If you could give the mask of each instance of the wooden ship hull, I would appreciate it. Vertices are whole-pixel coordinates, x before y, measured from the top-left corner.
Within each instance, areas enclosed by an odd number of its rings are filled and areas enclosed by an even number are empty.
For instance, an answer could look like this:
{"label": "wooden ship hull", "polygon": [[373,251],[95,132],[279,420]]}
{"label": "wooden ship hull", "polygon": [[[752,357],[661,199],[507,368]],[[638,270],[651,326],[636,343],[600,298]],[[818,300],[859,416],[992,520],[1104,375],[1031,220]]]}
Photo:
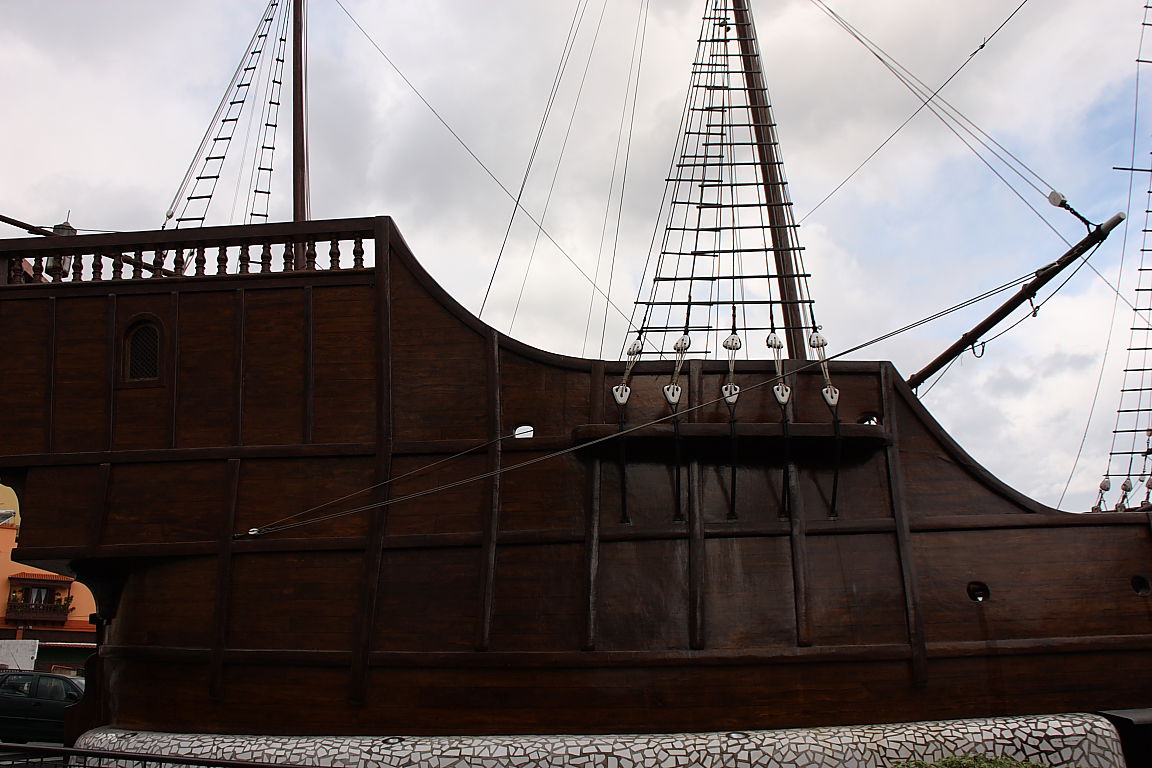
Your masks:
{"label": "wooden ship hull", "polygon": [[[160,731],[285,734],[478,734],[656,732],[751,729],[1146,707],[1152,698],[1152,530],[1147,512],[1077,515],[1045,508],[1003,485],[973,461],[934,421],[889,362],[832,362],[831,375],[841,393],[837,420],[819,393],[824,379],[810,361],[785,362],[793,398],[783,410],[773,397],[773,361],[739,361],[734,376],[742,391],[732,410],[721,398],[727,362],[686,362],[682,406],[674,419],[661,391],[672,373],[668,360],[637,363],[626,407],[611,397],[625,363],[563,357],[531,348],[486,327],[439,288],[413,258],[390,218],[3,241],[0,253],[0,334],[8,340],[3,381],[10,406],[0,413],[0,478],[19,493],[23,520],[17,560],[73,573],[97,595],[101,636],[84,723]],[[143,323],[159,330],[155,377],[133,377],[131,335]],[[191,275],[165,274],[173,257]],[[301,268],[291,268],[295,249],[308,253]]]}

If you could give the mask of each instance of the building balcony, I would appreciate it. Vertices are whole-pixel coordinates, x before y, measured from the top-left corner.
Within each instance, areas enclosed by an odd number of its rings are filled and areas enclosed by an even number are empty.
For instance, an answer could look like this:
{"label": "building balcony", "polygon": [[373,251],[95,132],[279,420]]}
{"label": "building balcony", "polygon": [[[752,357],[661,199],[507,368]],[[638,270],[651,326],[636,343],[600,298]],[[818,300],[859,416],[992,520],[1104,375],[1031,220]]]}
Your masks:
{"label": "building balcony", "polygon": [[18,601],[8,601],[5,618],[7,622],[54,623],[62,623],[68,620],[71,609],[69,605],[50,603],[41,603]]}

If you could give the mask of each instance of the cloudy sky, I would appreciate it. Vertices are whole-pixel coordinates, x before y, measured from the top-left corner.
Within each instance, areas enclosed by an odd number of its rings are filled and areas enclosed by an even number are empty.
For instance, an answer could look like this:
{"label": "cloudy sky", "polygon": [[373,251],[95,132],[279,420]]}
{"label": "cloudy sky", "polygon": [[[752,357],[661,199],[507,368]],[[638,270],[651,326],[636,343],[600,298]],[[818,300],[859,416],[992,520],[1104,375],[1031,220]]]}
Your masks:
{"label": "cloudy sky", "polygon": [[[70,215],[74,226],[95,230],[157,229],[266,1],[5,0],[0,5],[0,213],[45,226]],[[801,227],[817,311],[835,353],[1029,272],[1061,255],[1067,245],[933,117],[924,111]],[[462,304],[478,312],[512,210],[510,201],[398,76],[334,0],[310,0],[310,113],[313,217],[391,215],[422,262]],[[1110,169],[1130,164],[1142,4],[1130,1],[1032,0],[977,54],[941,94],[1061,192],[1095,222],[1128,208],[1129,175]],[[1036,316],[987,346],[983,359],[965,355],[923,400],[970,453],[1010,484],[1048,504],[1057,504],[1079,447],[1111,323],[1116,329],[1088,441],[1063,509],[1086,509],[1104,470],[1131,317],[1123,303],[1113,321],[1113,293],[1103,281],[1085,268]],[[352,15],[488,168],[510,189],[520,185],[577,0],[343,0]],[[753,2],[795,208],[802,218],[918,106],[911,94],[809,0]],[[553,186],[544,225],[587,274],[595,267],[639,0],[589,0],[567,76],[526,189],[525,206],[539,218]],[[643,69],[612,297],[627,313],[637,287],[672,151],[703,0],[655,0],[648,14]],[[583,334],[592,288],[551,244],[540,244],[525,277],[534,231],[518,218],[482,318],[532,345],[573,355],[601,344]],[[970,57],[1019,3],[998,1],[831,0],[830,5],[933,88]],[[858,359],[890,359],[909,376],[993,307],[981,306],[855,354]],[[1137,181],[1123,286],[1131,292],[1144,215],[1145,178]],[[1028,188],[1026,195],[1069,241],[1082,237],[1083,226]],[[1119,229],[1092,262],[1116,283],[1125,231]],[[620,320],[605,330],[605,356],[615,357],[625,333]],[[1148,129],[1140,116],[1136,165],[1147,163]],[[234,191],[225,183],[214,215],[226,220]],[[291,205],[284,194],[272,203],[272,219],[286,218]],[[284,134],[276,166],[286,171],[291,139]],[[572,106],[596,37],[579,105]],[[556,165],[570,118],[572,129],[562,160]]]}

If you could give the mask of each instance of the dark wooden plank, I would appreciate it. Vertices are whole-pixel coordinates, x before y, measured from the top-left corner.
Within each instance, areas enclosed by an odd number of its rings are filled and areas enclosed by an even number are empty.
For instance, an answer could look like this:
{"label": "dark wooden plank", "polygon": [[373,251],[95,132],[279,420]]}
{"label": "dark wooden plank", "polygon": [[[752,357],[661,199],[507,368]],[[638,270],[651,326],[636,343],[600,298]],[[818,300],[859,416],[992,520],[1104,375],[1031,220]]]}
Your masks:
{"label": "dark wooden plank", "polygon": [[312,310],[313,339],[312,354],[312,428],[310,440],[314,442],[373,442],[377,431],[377,370],[378,344],[377,288],[366,286],[319,287],[313,291]]}
{"label": "dark wooden plank", "polygon": [[48,364],[46,377],[47,383],[44,394],[46,401],[45,452],[52,453],[54,449],[55,407],[55,386],[57,343],[57,299],[53,296],[49,301],[50,325],[48,343]]}
{"label": "dark wooden plank", "polygon": [[[704,519],[702,478],[699,460],[693,458],[688,462],[687,479],[689,543],[688,549],[689,643],[693,651],[705,648],[706,594],[706,557],[704,549]],[[699,407],[704,399],[701,361],[692,359],[689,363],[689,402],[692,407],[688,422],[697,422],[700,416]]]}
{"label": "dark wooden plank", "polygon": [[236,307],[235,312],[236,319],[235,330],[235,354],[233,376],[235,390],[234,401],[235,411],[233,419],[233,429],[232,444],[238,446],[243,444],[244,384],[245,331],[246,319],[246,295],[244,290],[238,288],[235,292]]}
{"label": "dark wooden plank", "polygon": [[352,444],[270,445],[225,446],[204,448],[157,449],[137,449],[106,451],[47,454],[26,454],[0,457],[0,466],[20,467],[112,463],[147,463],[239,458],[294,458],[336,456],[353,456],[374,455],[375,444],[351,443]]}
{"label": "dark wooden plank", "polygon": [[309,285],[304,288],[304,386],[303,399],[304,403],[303,424],[303,443],[312,443],[313,436],[315,401],[314,403],[315,385],[315,356],[314,344],[315,340],[313,287]]}
{"label": "dark wooden plank", "polygon": [[[596,629],[597,577],[599,568],[602,473],[601,460],[596,457],[589,461],[585,515],[584,547],[585,621],[581,648],[586,651],[594,650],[596,645]],[[595,423],[603,420],[605,379],[603,362],[597,361],[594,365],[589,379],[590,417]]]}
{"label": "dark wooden plank", "polygon": [[[391,361],[392,357],[391,316],[391,221],[380,218],[375,220],[375,291],[374,312],[376,332],[375,346],[376,408],[375,430],[376,476],[377,487],[370,497],[375,502],[386,502],[390,494],[388,483],[392,473],[392,451],[393,437]],[[378,621],[390,619],[379,615],[384,543],[389,513],[383,505],[371,510],[360,592],[360,609],[354,630],[349,694],[352,702],[363,702],[368,694],[368,666]]]}
{"label": "dark wooden plank", "polygon": [[1055,512],[1047,514],[1032,514],[1022,513],[955,515],[924,517],[912,517],[909,522],[912,532],[951,531],[972,531],[992,529],[1011,529],[1119,526],[1145,526],[1146,513],[1134,511],[1120,513],[1086,514]]}
{"label": "dark wooden plank", "polygon": [[[808,572],[808,563],[805,526],[805,521],[797,512],[794,504],[794,511],[790,524],[790,540],[792,561],[794,598],[796,621],[796,642],[798,646],[811,646],[811,629],[809,605]],[[798,495],[799,491],[797,486],[793,491]]]}
{"label": "dark wooden plank", "polygon": [[103,490],[103,500],[102,509],[88,517],[88,546],[93,555],[97,553],[103,538],[103,534],[109,514],[112,490],[112,464],[104,463],[101,467]]}
{"label": "dark wooden plank", "polygon": [[[788,483],[788,495],[790,507],[789,533],[793,575],[794,602],[796,633],[796,645],[802,647],[811,646],[812,640],[808,582],[809,568],[806,541],[806,520],[799,480],[799,468],[794,460],[790,460],[787,467]],[[791,422],[794,418],[795,397],[785,406],[785,418]],[[797,383],[795,373],[789,376],[786,369],[784,380],[796,391]]]}
{"label": "dark wooden plank", "polygon": [[700,464],[697,460],[690,460],[688,468],[688,483],[689,505],[688,515],[689,533],[688,562],[689,596],[689,637],[690,647],[695,650],[700,650],[706,647],[705,627],[707,611],[706,598],[706,574],[707,560],[704,547],[703,504],[702,482]]}
{"label": "dark wooden plank", "polygon": [[502,465],[502,428],[501,417],[500,342],[496,331],[490,331],[486,338],[487,354],[487,383],[486,410],[488,414],[488,435],[491,442],[487,450],[489,470],[497,473],[488,479],[488,501],[483,530],[480,595],[480,613],[477,630],[476,651],[488,651],[490,647],[492,618],[494,609],[495,591],[495,572],[497,560],[497,541],[500,524],[500,497],[502,478],[498,472]]}
{"label": "dark wooden plank", "polygon": [[[370,666],[405,668],[489,668],[515,667],[528,669],[553,667],[576,668],[663,667],[682,668],[687,661],[705,667],[736,667],[750,665],[789,665],[823,661],[838,662],[903,660],[909,658],[910,648],[901,644],[825,646],[803,648],[789,647],[748,650],[710,650],[703,652],[680,650],[640,652],[608,651],[576,651],[547,653],[514,651],[491,651],[481,654],[466,652],[377,651],[371,655]],[[343,651],[301,649],[231,649],[225,651],[224,658],[227,663],[259,664],[346,665],[351,654]],[[165,647],[118,644],[104,646],[100,652],[104,657],[166,660],[210,657],[212,649],[192,647]],[[1092,639],[1109,641],[1109,647],[1116,650],[1152,648],[1152,635]],[[953,644],[939,648],[940,654],[971,655],[979,644]],[[1052,639],[1054,652],[1078,652],[1080,643],[1061,644],[1059,639]],[[1040,640],[1013,644],[1032,652],[1047,653]]]}
{"label": "dark wooden plank", "polygon": [[294,289],[245,291],[243,369],[244,384],[242,441],[246,444],[302,444],[307,403],[305,382],[306,376],[306,351],[302,342],[306,333],[304,297],[307,285]]}
{"label": "dark wooden plank", "polygon": [[105,444],[108,451],[112,451],[114,447],[116,415],[116,387],[118,370],[117,295],[110,292],[107,297],[107,307],[105,320],[107,345],[106,355],[107,421],[105,428],[107,433],[107,440]]}
{"label": "dark wooden plank", "polygon": [[[690,661],[705,666],[809,662],[817,660],[851,661],[908,659],[912,650],[905,644],[877,644],[868,646],[840,645],[799,648],[787,647],[751,650],[710,650],[705,653],[683,651],[619,652],[612,651],[539,653],[510,651],[485,653],[373,652],[370,661],[372,666],[418,667],[429,665],[453,667],[541,667],[556,666],[597,667],[626,666],[638,664],[678,666]],[[981,656],[993,650],[1014,656],[1037,654],[1081,653],[1092,650],[1109,652],[1152,649],[1152,634],[1072,637],[1052,637],[1009,640],[930,643],[927,647],[932,658]],[[232,663],[263,663],[346,664],[350,654],[342,651],[239,649],[225,649],[225,661]],[[100,652],[106,657],[171,658],[197,656],[206,657],[214,653],[211,648],[108,645]]]}
{"label": "dark wooden plank", "polygon": [[905,602],[905,609],[909,642],[912,649],[911,659],[913,680],[916,685],[924,685],[927,680],[927,659],[926,642],[915,563],[913,556],[908,513],[905,496],[905,484],[899,451],[896,447],[899,438],[897,420],[890,417],[892,405],[892,375],[890,367],[883,367],[881,371],[882,412],[890,423],[888,427],[895,443],[886,448],[888,479],[892,504],[892,514],[896,524],[896,535]]}
{"label": "dark wooden plank", "polygon": [[216,587],[212,637],[213,641],[209,687],[209,697],[218,701],[224,696],[224,655],[228,636],[232,598],[232,547],[236,516],[242,463],[237,458],[229,461],[231,473],[231,485],[230,502],[226,511],[221,517],[216,568]]}
{"label": "dark wooden plank", "polygon": [[[393,443],[393,455],[460,454],[478,450],[486,446],[487,440],[457,439],[442,440],[402,441],[398,440]],[[572,447],[574,441],[568,436],[544,436],[508,441],[502,450],[507,453],[544,451],[551,452],[562,450]]]}
{"label": "dark wooden plank", "polygon": [[169,430],[169,447],[174,449],[177,445],[178,435],[178,407],[180,395],[179,377],[180,363],[180,307],[179,292],[173,291],[170,295],[170,325],[171,353],[169,357],[169,372],[170,390],[169,395],[171,404]]}

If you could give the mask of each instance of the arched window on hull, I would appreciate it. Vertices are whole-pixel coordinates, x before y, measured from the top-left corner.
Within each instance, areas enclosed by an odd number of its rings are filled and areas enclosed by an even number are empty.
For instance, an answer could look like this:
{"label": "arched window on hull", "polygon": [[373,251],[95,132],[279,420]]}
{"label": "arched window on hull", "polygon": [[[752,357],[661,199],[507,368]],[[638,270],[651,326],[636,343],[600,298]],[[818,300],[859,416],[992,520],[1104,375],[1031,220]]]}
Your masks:
{"label": "arched window on hull", "polygon": [[123,377],[125,381],[154,381],[160,379],[161,335],[159,326],[150,320],[134,324],[126,333],[124,347]]}

